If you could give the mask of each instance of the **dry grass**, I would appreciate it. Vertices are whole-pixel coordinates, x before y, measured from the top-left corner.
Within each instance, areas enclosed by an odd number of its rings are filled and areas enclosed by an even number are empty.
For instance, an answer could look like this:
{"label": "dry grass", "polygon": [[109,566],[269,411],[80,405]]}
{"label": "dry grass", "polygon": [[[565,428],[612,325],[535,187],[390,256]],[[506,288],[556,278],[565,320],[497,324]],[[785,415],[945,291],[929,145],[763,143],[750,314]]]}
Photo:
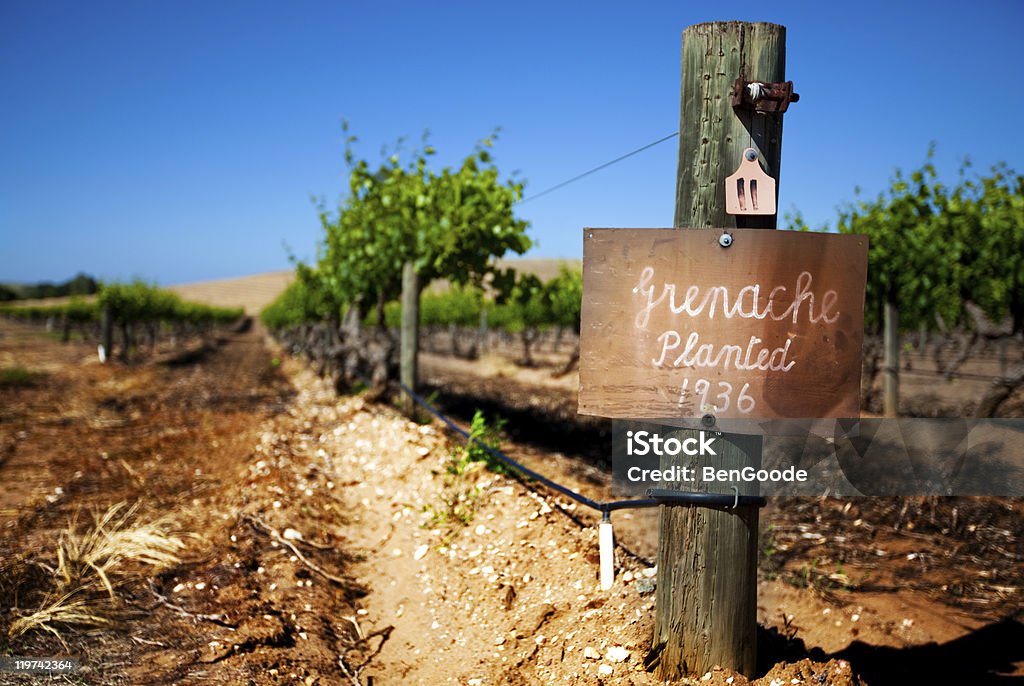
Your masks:
{"label": "dry grass", "polygon": [[170,522],[164,518],[147,523],[132,522],[138,506],[127,507],[123,502],[112,506],[104,513],[95,516],[94,525],[82,534],[76,533],[74,520],[61,534],[57,547],[57,574],[61,588],[73,588],[93,584],[92,576],[101,583],[110,596],[114,598],[114,586],[110,575],[128,562],[160,568],[179,562],[177,555],[184,547],[183,540],[166,532]]}
{"label": "dry grass", "polygon": [[48,596],[39,609],[28,615],[20,617],[13,622],[8,631],[8,638],[13,639],[33,630],[44,630],[54,635],[67,647],[57,625],[71,625],[91,627],[107,627],[113,623],[105,614],[104,608],[93,600],[80,594],[76,597],[76,591],[58,597]]}
{"label": "dry grass", "polygon": [[109,627],[119,605],[116,590],[121,584],[140,577],[144,568],[157,569],[179,563],[178,555],[186,546],[180,537],[170,533],[172,522],[165,517],[148,522],[137,522],[138,504],[130,506],[123,502],[94,515],[92,524],[80,532],[76,516],[60,534],[56,546],[56,566],[41,562],[25,562],[48,572],[35,590],[35,597],[42,597],[38,609],[14,620],[8,629],[8,638],[13,639],[33,630],[48,631],[64,643],[58,626]]}

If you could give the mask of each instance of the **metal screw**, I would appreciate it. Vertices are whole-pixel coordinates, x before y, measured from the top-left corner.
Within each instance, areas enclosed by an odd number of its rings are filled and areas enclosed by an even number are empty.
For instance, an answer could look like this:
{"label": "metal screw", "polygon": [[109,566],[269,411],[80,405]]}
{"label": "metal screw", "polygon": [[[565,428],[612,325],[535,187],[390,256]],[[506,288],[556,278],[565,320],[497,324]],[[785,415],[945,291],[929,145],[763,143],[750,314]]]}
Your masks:
{"label": "metal screw", "polygon": [[715,425],[716,420],[713,414],[706,414],[702,417],[701,421],[703,425],[709,428]]}
{"label": "metal screw", "polygon": [[758,155],[756,151],[752,149],[748,149],[745,153],[745,158],[749,161],[753,161],[757,160]]}
{"label": "metal screw", "polygon": [[732,236],[727,233],[722,233],[719,238],[719,243],[723,248],[727,248],[732,245],[733,240]]}

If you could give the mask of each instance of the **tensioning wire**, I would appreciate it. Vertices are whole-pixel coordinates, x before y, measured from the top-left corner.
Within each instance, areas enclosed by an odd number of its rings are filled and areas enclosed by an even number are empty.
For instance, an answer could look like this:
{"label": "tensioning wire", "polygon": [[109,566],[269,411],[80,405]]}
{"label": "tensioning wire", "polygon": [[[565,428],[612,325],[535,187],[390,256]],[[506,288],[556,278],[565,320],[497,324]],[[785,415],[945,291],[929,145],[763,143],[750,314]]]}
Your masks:
{"label": "tensioning wire", "polygon": [[564,187],[594,173],[626,159],[641,152],[680,135],[677,131],[609,161],[553,186],[545,190],[527,197],[517,203],[521,205]]}

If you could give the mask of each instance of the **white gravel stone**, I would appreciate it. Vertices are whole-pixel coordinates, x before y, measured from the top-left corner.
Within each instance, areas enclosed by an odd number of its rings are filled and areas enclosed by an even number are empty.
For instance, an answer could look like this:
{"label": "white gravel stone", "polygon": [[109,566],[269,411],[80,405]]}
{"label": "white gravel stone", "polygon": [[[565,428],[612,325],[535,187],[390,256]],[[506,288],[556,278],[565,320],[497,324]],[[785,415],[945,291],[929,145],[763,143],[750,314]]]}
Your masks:
{"label": "white gravel stone", "polygon": [[630,652],[621,646],[614,646],[607,649],[605,655],[609,661],[619,663],[626,661],[629,658]]}

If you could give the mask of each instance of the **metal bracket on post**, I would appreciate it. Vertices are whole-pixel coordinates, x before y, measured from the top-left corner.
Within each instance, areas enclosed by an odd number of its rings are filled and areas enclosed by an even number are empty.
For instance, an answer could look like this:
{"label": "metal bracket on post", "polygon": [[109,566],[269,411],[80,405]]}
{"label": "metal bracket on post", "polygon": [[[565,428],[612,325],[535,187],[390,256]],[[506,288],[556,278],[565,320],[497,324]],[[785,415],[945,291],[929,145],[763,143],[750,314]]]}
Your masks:
{"label": "metal bracket on post", "polygon": [[792,81],[777,83],[767,83],[759,81],[748,81],[739,76],[734,82],[730,97],[732,108],[748,110],[763,114],[769,113],[780,114],[786,112],[790,103],[799,101],[800,95],[793,91],[794,86]]}
{"label": "metal bracket on post", "polygon": [[739,494],[738,487],[733,486],[734,493],[727,494],[691,491],[679,491],[667,489],[647,488],[647,496],[656,500],[663,505],[679,505],[711,509],[732,511],[741,506],[750,506],[761,508],[767,506],[767,498],[763,496],[745,495]]}

